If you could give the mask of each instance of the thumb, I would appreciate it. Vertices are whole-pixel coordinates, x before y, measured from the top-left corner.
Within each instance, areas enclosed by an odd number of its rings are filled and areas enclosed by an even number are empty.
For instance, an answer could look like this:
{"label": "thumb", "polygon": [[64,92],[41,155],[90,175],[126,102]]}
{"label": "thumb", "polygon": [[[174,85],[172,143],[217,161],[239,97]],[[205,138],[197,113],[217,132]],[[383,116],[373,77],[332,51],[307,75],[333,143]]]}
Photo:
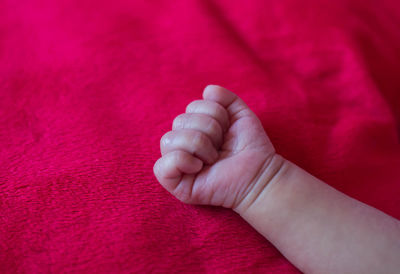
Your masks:
{"label": "thumb", "polygon": [[255,115],[249,108],[243,100],[234,93],[220,86],[216,85],[209,85],[204,89],[203,96],[204,99],[216,102],[223,106],[227,110],[232,122],[244,116]]}
{"label": "thumb", "polygon": [[230,119],[230,127],[235,127],[227,134],[231,134],[225,139],[230,140],[236,140],[233,142],[225,143],[223,148],[232,151],[240,151],[245,148],[266,146],[271,144],[260,121],[256,115],[245,103],[242,99],[232,92],[222,87],[215,85],[208,85],[203,92],[203,98],[206,100],[210,100],[216,102],[224,107],[228,112]]}

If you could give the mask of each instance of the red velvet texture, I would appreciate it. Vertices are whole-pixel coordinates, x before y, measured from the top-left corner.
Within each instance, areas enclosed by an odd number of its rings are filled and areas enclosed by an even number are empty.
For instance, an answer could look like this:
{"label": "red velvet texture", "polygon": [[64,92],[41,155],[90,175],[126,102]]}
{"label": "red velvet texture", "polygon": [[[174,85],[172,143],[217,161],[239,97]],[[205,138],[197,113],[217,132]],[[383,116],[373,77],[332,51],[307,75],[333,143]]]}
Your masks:
{"label": "red velvet texture", "polygon": [[342,192],[400,219],[400,153],[399,138],[400,104],[400,5],[398,1],[263,1],[186,1],[24,1],[2,0],[0,11],[0,273],[92,272],[246,272],[295,273],[299,272],[275,248],[232,211],[227,209],[182,204],[164,190],[153,177],[152,166],[159,155],[159,139],[171,126],[172,119],[183,111],[190,101],[200,98],[202,90],[209,83],[222,85],[239,94],[258,115],[278,152]]}

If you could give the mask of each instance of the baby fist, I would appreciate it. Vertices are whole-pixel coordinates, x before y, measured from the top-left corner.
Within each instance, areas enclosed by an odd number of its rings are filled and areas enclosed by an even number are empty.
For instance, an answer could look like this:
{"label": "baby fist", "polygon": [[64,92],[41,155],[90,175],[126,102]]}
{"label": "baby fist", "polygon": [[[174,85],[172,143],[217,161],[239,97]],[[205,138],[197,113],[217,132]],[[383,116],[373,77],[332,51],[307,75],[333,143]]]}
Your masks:
{"label": "baby fist", "polygon": [[173,122],[172,131],[167,132],[161,139],[161,151],[162,157],[154,164],[154,173],[158,180],[170,193],[183,202],[194,204],[205,204],[235,208],[248,196],[253,196],[260,184],[259,180],[268,168],[274,157],[275,151],[260,122],[256,116],[240,98],[233,93],[219,86],[208,85],[203,92],[203,100],[192,101],[186,108],[186,113],[177,116]]}

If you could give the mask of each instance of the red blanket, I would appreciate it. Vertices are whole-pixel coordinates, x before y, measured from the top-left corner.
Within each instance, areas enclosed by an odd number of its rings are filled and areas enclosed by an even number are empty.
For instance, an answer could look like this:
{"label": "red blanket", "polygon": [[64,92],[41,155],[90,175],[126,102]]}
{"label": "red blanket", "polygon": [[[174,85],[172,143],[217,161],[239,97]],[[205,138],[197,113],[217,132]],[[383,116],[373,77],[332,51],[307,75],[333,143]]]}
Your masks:
{"label": "red blanket", "polygon": [[253,272],[296,273],[296,269],[268,242],[231,210],[211,207],[184,205],[166,192],[156,181],[152,172],[153,163],[159,156],[159,138],[170,129],[173,117],[183,112],[186,104],[200,97],[203,87],[209,83],[222,85],[238,93],[259,116],[278,152],[341,191],[400,219],[400,148],[399,141],[400,107],[400,7],[398,0],[322,1],[233,1],[229,0],[167,1],[26,1],[4,0],[0,2],[0,272],[32,273],[37,272],[211,272]]}

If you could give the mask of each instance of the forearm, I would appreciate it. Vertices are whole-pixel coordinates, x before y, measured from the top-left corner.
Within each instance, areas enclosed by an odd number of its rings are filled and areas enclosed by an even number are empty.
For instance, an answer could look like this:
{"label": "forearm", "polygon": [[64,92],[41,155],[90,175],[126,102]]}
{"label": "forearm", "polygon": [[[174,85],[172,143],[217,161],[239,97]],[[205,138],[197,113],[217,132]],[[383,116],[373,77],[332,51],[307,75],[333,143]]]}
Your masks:
{"label": "forearm", "polygon": [[383,271],[387,273],[397,273],[400,268],[400,222],[384,213],[345,195],[334,189],[288,161],[277,155],[266,168],[265,172],[261,175],[250,193],[235,210],[257,230],[276,246],[291,262],[301,270],[308,273],[378,273]]}

